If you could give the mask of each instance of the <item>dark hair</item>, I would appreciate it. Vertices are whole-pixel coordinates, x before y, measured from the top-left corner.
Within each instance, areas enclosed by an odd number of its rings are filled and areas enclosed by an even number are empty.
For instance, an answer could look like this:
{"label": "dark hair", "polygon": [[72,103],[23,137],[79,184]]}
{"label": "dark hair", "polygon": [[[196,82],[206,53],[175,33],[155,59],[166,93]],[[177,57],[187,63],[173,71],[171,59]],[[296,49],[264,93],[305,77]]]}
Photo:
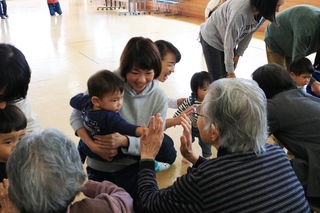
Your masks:
{"label": "dark hair", "polygon": [[211,75],[206,71],[200,71],[202,72],[197,72],[193,74],[192,79],[191,77],[190,85],[192,92],[195,96],[196,98],[198,95],[198,89],[203,87],[207,84],[209,84],[210,85],[213,81],[213,79]]}
{"label": "dark hair", "polygon": [[271,22],[273,22],[277,25],[278,24],[275,17],[278,1],[279,0],[250,0],[252,6],[255,6],[258,11],[260,15]]}
{"label": "dark hair", "polygon": [[181,59],[181,54],[179,50],[171,43],[167,41],[163,40],[158,40],[154,42],[157,46],[158,48],[162,59],[169,53],[170,53],[174,54],[176,61],[177,64]]}
{"label": "dark hair", "polygon": [[316,53],[316,55],[314,61],[314,65],[313,63],[314,68],[318,68],[320,65],[320,49],[319,48],[317,52]]}
{"label": "dark hair", "polygon": [[290,65],[290,69],[289,71],[294,73],[295,75],[300,76],[302,74],[308,73],[309,74],[313,74],[314,72],[314,68],[311,61],[308,58],[304,57],[298,57],[292,61]]}
{"label": "dark hair", "polygon": [[99,98],[103,98],[106,94],[112,94],[119,91],[119,92],[123,93],[124,89],[124,85],[123,81],[119,78],[112,72],[108,70],[101,70],[91,76],[87,81],[88,93],[90,97],[95,96]]}
{"label": "dark hair", "polygon": [[7,101],[5,102],[21,99],[26,97],[30,80],[31,75],[31,71],[25,57],[21,51],[12,45],[3,43],[0,43],[0,90],[3,90],[3,95],[0,96],[0,101]]}
{"label": "dark hair", "polygon": [[147,70],[152,70],[153,68],[154,74],[154,79],[158,78],[161,72],[162,68],[161,58],[159,51],[157,47],[152,40],[148,38],[138,37],[134,37],[129,40],[124,49],[120,58],[120,73],[122,77],[126,80],[126,76],[133,68]]}
{"label": "dark hair", "polygon": [[268,100],[269,99],[271,98],[275,95],[284,91],[286,91],[291,89],[298,88],[297,87],[294,81],[287,70],[275,63],[271,63],[262,66],[256,69],[252,74],[252,79],[256,81],[261,89],[263,90]]}
{"label": "dark hair", "polygon": [[0,109],[0,133],[3,134],[11,133],[13,131],[18,131],[26,128],[27,124],[27,120],[23,112],[17,107],[13,105],[7,105],[4,109]]}

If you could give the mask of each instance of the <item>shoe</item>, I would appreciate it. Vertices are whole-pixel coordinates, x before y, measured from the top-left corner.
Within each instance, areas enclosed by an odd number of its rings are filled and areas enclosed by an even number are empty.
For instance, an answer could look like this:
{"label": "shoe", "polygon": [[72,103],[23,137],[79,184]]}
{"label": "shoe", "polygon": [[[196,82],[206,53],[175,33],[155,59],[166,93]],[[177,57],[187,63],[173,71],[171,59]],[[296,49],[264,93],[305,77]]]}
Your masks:
{"label": "shoe", "polygon": [[9,16],[7,14],[3,16],[7,17],[5,18],[9,18]]}
{"label": "shoe", "polygon": [[1,15],[1,19],[5,19],[7,18],[3,15]]}
{"label": "shoe", "polygon": [[170,164],[161,162],[155,161],[155,171],[156,173],[161,171],[168,170],[166,169],[170,168],[171,165]]}

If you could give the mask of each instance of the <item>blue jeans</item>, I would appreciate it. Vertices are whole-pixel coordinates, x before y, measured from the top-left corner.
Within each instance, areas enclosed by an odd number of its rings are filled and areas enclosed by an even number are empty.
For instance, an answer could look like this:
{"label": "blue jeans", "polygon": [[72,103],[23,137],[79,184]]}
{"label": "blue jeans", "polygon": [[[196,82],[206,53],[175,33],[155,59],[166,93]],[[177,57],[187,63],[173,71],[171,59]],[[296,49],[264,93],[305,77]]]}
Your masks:
{"label": "blue jeans", "polygon": [[60,15],[62,14],[62,10],[61,9],[60,4],[61,3],[58,2],[54,3],[48,4],[49,12],[50,10],[50,15],[53,16],[55,15],[55,11],[56,12]]}
{"label": "blue jeans", "polygon": [[0,3],[2,4],[2,8],[0,5],[0,14],[1,16],[6,15],[7,15],[7,5],[6,0],[2,0]]}
{"label": "blue jeans", "polygon": [[203,51],[203,53],[207,67],[208,71],[211,75],[214,81],[227,76],[224,60],[224,52],[222,51],[220,51],[211,46],[202,38],[201,33],[200,36],[200,41]]}
{"label": "blue jeans", "polygon": [[210,157],[212,155],[211,146],[210,144],[207,144],[202,141],[200,137],[200,134],[198,128],[192,126],[192,142],[196,141],[195,140],[195,136],[196,137],[198,138],[198,142],[202,150],[202,156],[205,157]]}

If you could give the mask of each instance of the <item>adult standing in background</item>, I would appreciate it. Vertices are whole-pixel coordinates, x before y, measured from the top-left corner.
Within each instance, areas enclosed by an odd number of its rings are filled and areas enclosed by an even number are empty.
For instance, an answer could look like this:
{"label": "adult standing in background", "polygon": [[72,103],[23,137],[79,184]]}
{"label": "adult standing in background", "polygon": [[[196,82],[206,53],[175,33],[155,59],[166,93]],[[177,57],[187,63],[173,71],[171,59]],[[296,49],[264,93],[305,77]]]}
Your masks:
{"label": "adult standing in background", "polygon": [[[274,62],[289,70],[289,66],[292,60],[296,59],[298,57],[305,57],[320,50],[320,9],[310,5],[298,5],[289,8],[279,13],[276,17],[279,27],[273,23],[269,23],[266,29],[265,28],[264,40],[266,44],[266,50],[268,63]],[[318,95],[320,95],[320,83],[311,78],[310,82],[312,91]]]}
{"label": "adult standing in background", "polygon": [[209,73],[211,74],[214,80],[224,77],[234,78],[236,76],[234,72],[237,66],[239,58],[244,52],[248,46],[254,32],[256,32],[263,24],[267,20],[275,23],[275,13],[279,11],[280,6],[284,4],[285,0],[232,0],[224,3],[215,11],[211,15],[200,27],[200,42],[202,46],[204,56]]}
{"label": "adult standing in background", "polygon": [[[0,8],[0,13],[1,19],[5,19],[10,17],[8,15],[7,12],[7,5],[6,0],[0,0],[0,5],[1,3]],[[2,4],[2,9],[1,7]]]}
{"label": "adult standing in background", "polygon": [[40,131],[41,127],[38,117],[32,110],[31,105],[27,96],[31,75],[31,70],[27,61],[23,53],[13,45],[2,43],[0,43],[0,108],[5,108],[7,104],[12,104],[18,107],[25,115],[27,119],[27,123],[26,134],[33,132]]}
{"label": "adult standing in background", "polygon": [[220,5],[226,1],[228,0],[210,0],[207,5],[205,9],[204,16],[205,14],[205,20],[206,20],[211,16],[212,12],[216,10]]}

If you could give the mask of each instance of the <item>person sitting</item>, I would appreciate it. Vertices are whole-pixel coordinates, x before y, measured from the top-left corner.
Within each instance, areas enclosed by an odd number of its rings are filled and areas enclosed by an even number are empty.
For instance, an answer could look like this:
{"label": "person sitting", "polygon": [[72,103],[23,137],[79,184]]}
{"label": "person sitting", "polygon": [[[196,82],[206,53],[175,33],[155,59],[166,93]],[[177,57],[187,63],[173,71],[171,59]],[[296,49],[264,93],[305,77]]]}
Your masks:
{"label": "person sitting", "polygon": [[[82,164],[75,144],[60,131],[51,127],[41,132],[24,137],[9,157],[7,164],[7,171],[9,182],[8,194],[9,198],[17,209],[21,212],[46,213],[57,213],[61,212],[74,213],[82,213],[93,212],[97,213],[116,212],[133,212],[133,201],[129,194],[123,189],[108,181],[98,182],[88,180],[83,187],[86,176],[83,170]],[[87,198],[81,200],[73,203],[74,198],[82,191]]]}
{"label": "person sitting", "polygon": [[320,123],[320,99],[307,93],[302,88],[297,88],[295,83],[288,72],[281,66],[274,63],[270,63],[257,68],[252,74],[252,79],[256,81],[267,97],[268,123],[270,133],[293,155],[295,156],[291,161],[292,166],[297,176],[304,188],[307,197],[320,197],[320,154],[320,133],[318,123]]}
{"label": "person sitting", "polygon": [[0,43],[0,77],[0,109],[5,108],[7,104],[15,105],[26,115],[27,121],[26,134],[28,134],[39,131],[42,129],[40,122],[36,113],[32,109],[30,102],[27,95],[28,90],[31,76],[31,70],[27,61],[23,53],[19,49],[12,45],[4,43]]}
{"label": "person sitting", "polygon": [[208,160],[194,153],[192,149],[191,130],[191,122],[184,113],[181,118],[181,123],[184,131],[181,139],[180,152],[189,161],[193,163],[193,167],[188,169],[187,173],[176,180],[172,185],[162,189],[158,189],[154,168],[154,159],[160,147],[163,136],[163,121],[159,115],[150,119],[149,128],[142,124],[143,134],[141,138],[141,156],[138,181],[138,202],[141,212],[232,212],[311,212],[302,187],[296,176],[284,151],[278,146],[264,143],[268,136],[266,100],[264,93],[254,81],[245,79],[220,79],[212,83],[202,103],[201,111],[197,112],[198,116],[198,126],[202,140],[218,148],[217,158]]}

